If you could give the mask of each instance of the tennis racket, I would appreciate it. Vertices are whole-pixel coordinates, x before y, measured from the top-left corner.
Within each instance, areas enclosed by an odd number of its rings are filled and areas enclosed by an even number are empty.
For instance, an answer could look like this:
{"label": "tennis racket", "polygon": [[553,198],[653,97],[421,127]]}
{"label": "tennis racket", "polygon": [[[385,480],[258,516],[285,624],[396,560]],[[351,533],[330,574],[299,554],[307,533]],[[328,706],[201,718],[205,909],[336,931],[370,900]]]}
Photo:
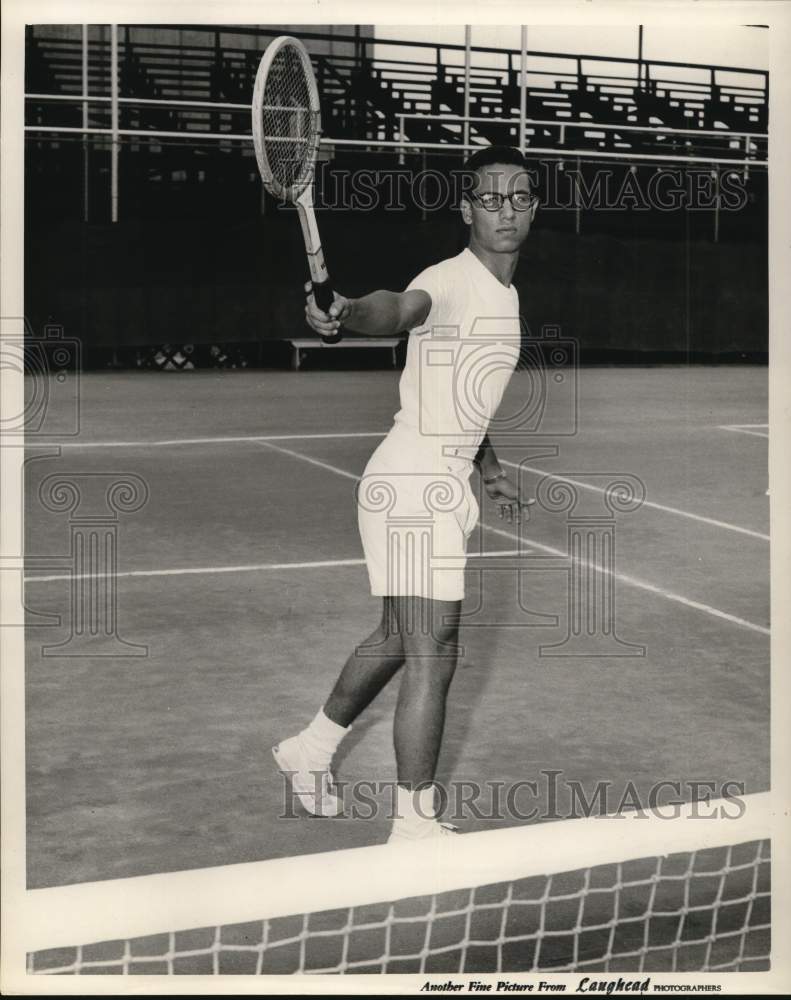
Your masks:
{"label": "tennis racket", "polygon": [[[314,297],[318,307],[327,312],[335,300],[321,245],[313,204],[313,181],[321,131],[319,96],[310,57],[304,45],[292,36],[280,36],[271,42],[263,56],[258,69],[253,93],[252,122],[256,158],[264,186],[274,198],[296,205],[305,243]],[[325,343],[334,344],[343,338],[339,331],[331,336],[321,336]]]}

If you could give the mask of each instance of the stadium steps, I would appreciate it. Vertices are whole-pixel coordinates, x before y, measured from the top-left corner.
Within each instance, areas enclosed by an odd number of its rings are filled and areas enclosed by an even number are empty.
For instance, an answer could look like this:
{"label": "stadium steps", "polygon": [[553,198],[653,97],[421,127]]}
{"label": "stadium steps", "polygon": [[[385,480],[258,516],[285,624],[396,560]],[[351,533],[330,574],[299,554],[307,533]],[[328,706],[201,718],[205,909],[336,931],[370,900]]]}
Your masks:
{"label": "stadium steps", "polygon": [[577,93],[574,103],[577,115],[590,117],[592,121],[614,125],[636,124],[637,107],[633,88],[606,88],[602,85],[586,83]]}
{"label": "stadium steps", "polygon": [[[65,94],[80,94],[82,90],[82,53],[79,39],[42,38],[28,34],[26,49],[26,92]],[[88,71],[88,89],[90,94],[110,94],[110,43],[91,41],[89,48]]]}
{"label": "stadium steps", "polygon": [[215,63],[212,84],[213,94],[232,103],[250,103],[256,75],[262,55],[258,51],[225,49],[221,51],[219,61]]}
{"label": "stadium steps", "polygon": [[214,67],[215,63],[215,49],[154,43],[133,43],[129,49],[135,54],[141,67],[147,74],[159,97],[188,100],[216,100]]}
{"label": "stadium steps", "polygon": [[56,76],[54,61],[47,45],[32,35],[28,40],[26,47],[25,67],[26,75],[26,91],[30,93],[59,93],[62,89],[62,81]]}
{"label": "stadium steps", "polygon": [[[646,89],[637,89],[631,80],[570,73],[548,86],[530,86],[527,95],[527,118],[562,122],[586,120],[610,125],[638,124],[751,132],[767,130],[766,78],[754,73],[756,87],[748,75],[743,86],[715,86],[700,77],[700,67],[692,67],[689,80],[649,79]],[[395,139],[400,113],[463,115],[464,107],[463,67],[393,59],[377,61],[340,54],[312,56],[319,76],[325,134],[342,138]],[[180,45],[172,43],[136,41],[129,28],[122,28],[119,41],[122,95],[152,98],[249,103],[261,51],[232,45]],[[27,33],[26,88],[29,93],[77,94],[82,90],[82,58],[80,38],[48,38],[41,27]],[[166,130],[247,132],[247,112],[204,109],[162,109],[125,106],[122,124]],[[470,113],[477,118],[517,117],[519,110],[518,72],[513,69],[473,66],[470,93]],[[107,38],[90,40],[88,69],[90,94],[110,95],[110,45]],[[28,101],[28,124],[79,125],[82,113],[78,105]],[[405,132],[412,141],[459,142],[460,127],[441,122],[407,120]],[[516,127],[484,122],[472,125],[471,136],[491,141],[516,142]],[[91,105],[90,124],[105,127],[109,126],[109,103]],[[538,127],[532,143],[550,147],[558,136],[556,127]],[[588,148],[606,147],[598,137],[590,137]],[[652,68],[661,75],[662,63]]]}
{"label": "stadium steps", "polygon": [[704,102],[703,113],[707,128],[724,127],[737,132],[766,132],[768,125],[768,119],[766,105],[762,105],[743,95],[718,93],[711,100]]}
{"label": "stadium steps", "polygon": [[[393,80],[383,79],[375,70],[372,76],[358,78],[358,88],[370,104],[392,121],[397,121],[398,115],[404,113],[433,113],[432,109],[438,107],[430,83],[425,87],[410,87],[409,97],[403,93]],[[413,118],[405,120],[404,131],[411,141],[451,142],[458,141],[457,133],[436,121],[422,121]]]}

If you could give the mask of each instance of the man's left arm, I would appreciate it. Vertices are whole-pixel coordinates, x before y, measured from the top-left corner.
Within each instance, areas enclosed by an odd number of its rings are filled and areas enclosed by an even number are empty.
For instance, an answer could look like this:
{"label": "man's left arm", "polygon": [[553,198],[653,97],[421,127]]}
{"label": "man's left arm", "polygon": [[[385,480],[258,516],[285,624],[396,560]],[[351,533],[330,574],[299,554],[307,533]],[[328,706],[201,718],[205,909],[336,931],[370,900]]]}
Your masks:
{"label": "man's left arm", "polygon": [[498,478],[504,475],[504,471],[500,465],[493,446],[487,433],[484,437],[473,461],[478,467],[484,482]]}
{"label": "man's left arm", "polygon": [[484,437],[473,461],[478,467],[487,493],[491,500],[498,504],[500,516],[511,522],[529,519],[529,507],[536,501],[532,499],[520,499],[518,484],[514,483],[502,468],[487,432]]}

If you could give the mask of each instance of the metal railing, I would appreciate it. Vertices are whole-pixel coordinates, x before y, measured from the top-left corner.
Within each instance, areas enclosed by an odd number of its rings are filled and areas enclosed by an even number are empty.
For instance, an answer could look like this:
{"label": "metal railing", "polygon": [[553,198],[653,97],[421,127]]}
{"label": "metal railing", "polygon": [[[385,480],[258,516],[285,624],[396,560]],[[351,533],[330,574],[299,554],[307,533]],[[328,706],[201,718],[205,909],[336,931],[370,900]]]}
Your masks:
{"label": "metal railing", "polygon": [[[508,131],[525,153],[565,158],[657,163],[682,162],[735,167],[766,167],[768,160],[766,131],[690,128],[564,119],[565,110],[553,119],[528,116],[528,99],[538,93],[544,99],[582,92],[624,100],[665,90],[680,100],[727,94],[730,108],[737,97],[748,107],[765,107],[768,94],[768,74],[764,71],[666,61],[528,51],[526,27],[522,26],[519,52],[501,48],[472,46],[470,29],[465,30],[465,45],[374,39],[300,31],[305,41],[355,42],[355,55],[313,56],[327,70],[332,69],[335,84],[342,86],[355,70],[386,83],[405,106],[402,112],[369,122],[364,137],[323,137],[322,146],[329,151],[345,147],[361,150],[394,150],[402,161],[407,153],[443,152],[459,154],[476,149],[486,142],[481,125],[496,126]],[[27,124],[24,131],[35,136],[110,139],[111,219],[117,222],[119,149],[122,140],[188,140],[196,144],[207,142],[251,143],[251,132],[216,130],[222,116],[237,116],[250,110],[245,102],[120,95],[121,62],[136,50],[180,57],[186,49],[170,43],[129,41],[136,26],[121,26],[125,35],[122,45],[118,25],[109,25],[109,41],[89,39],[89,26],[81,25],[78,93],[28,93],[25,100],[37,105],[66,102],[82,110],[80,125]],[[254,49],[223,49],[222,36],[272,37],[274,30],[159,24],[156,28],[202,31],[213,44],[185,48],[205,67],[224,55],[258,57]],[[518,93],[519,116],[471,114],[473,93],[488,87],[496,101],[497,81],[510,80]],[[186,128],[125,128],[121,121],[121,109],[135,107],[187,113]],[[437,78],[462,86],[463,115],[411,109],[407,105],[431,104],[430,89]],[[382,58],[367,54],[371,46],[433,49],[434,61],[427,63]],[[90,55],[97,45],[101,54],[98,67],[110,93],[89,93]],[[671,80],[666,77],[670,70],[699,71],[706,80]],[[741,74],[757,81],[757,86],[737,85],[718,78],[718,74]],[[91,107],[109,108],[109,126],[91,124]],[[543,58],[572,64],[573,72],[536,68]],[[634,77],[588,70],[622,65],[635,70]],[[428,127],[426,136],[409,138],[409,122]],[[431,134],[432,122],[452,127],[436,142]],[[554,89],[532,85],[529,78],[554,77]],[[479,61],[490,55],[506,61],[503,67],[483,66]],[[445,52],[463,56],[462,66],[445,62]],[[717,149],[701,148],[701,140],[728,144]],[[543,131],[555,144],[538,144],[538,130]],[[567,146],[567,132],[577,137],[576,145]],[[87,207],[88,170],[85,158],[85,202]],[[206,115],[216,127],[204,127]]]}

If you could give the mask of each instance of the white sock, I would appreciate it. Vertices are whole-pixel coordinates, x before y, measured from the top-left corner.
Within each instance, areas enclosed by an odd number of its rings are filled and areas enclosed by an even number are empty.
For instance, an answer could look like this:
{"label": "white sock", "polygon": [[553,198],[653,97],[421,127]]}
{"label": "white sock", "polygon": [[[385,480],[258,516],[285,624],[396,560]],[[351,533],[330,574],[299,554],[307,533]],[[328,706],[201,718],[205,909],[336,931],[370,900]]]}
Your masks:
{"label": "white sock", "polygon": [[351,728],[338,725],[326,716],[322,707],[309,725],[299,734],[306,749],[317,761],[328,766],[331,759],[341,741]]}
{"label": "white sock", "polygon": [[436,819],[435,789],[433,785],[424,787],[417,791],[413,791],[397,784],[396,789],[396,814],[395,823],[402,827],[411,829],[416,833],[423,828],[431,829]]}

